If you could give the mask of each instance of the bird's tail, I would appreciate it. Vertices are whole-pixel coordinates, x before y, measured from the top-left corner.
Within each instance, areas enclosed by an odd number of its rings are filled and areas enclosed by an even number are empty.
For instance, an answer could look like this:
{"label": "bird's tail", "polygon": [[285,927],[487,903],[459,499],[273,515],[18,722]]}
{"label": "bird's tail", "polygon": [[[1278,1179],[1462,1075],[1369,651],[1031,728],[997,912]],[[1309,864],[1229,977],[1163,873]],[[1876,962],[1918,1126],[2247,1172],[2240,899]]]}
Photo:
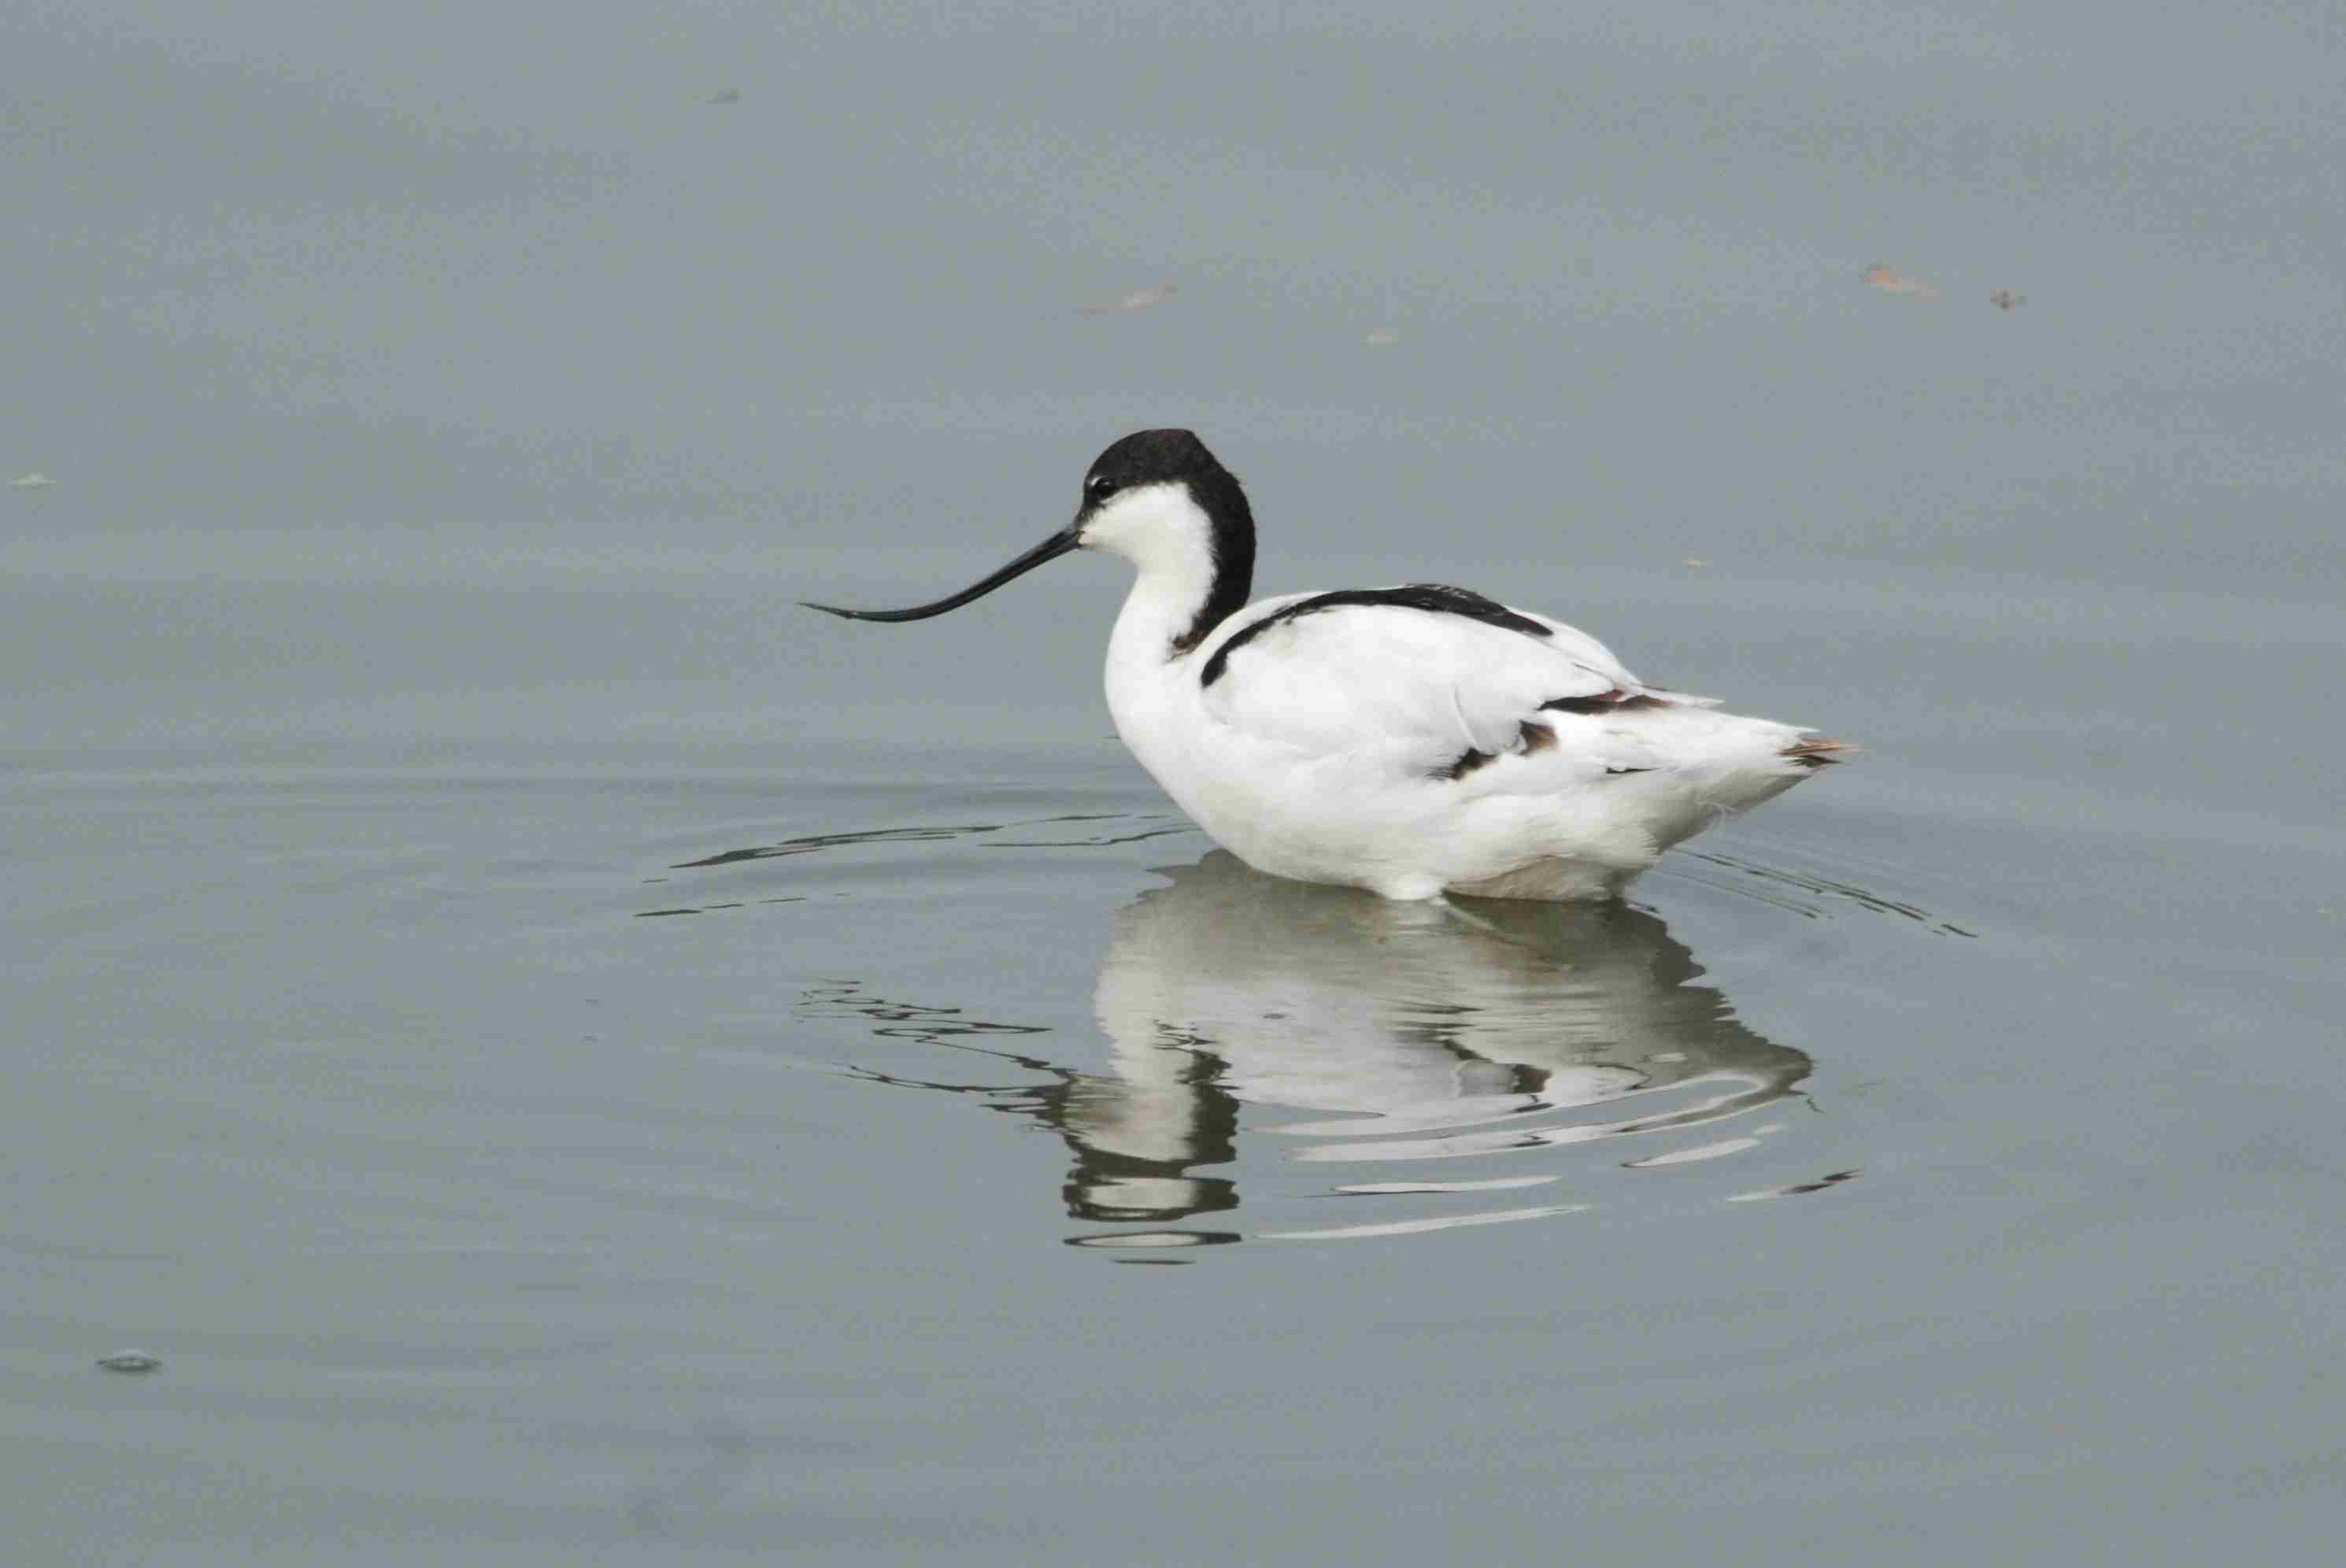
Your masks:
{"label": "bird's tail", "polygon": [[1859,749],[1854,745],[1819,736],[1805,738],[1783,748],[1780,755],[1803,767],[1814,769],[1843,760],[1840,753],[1852,753]]}

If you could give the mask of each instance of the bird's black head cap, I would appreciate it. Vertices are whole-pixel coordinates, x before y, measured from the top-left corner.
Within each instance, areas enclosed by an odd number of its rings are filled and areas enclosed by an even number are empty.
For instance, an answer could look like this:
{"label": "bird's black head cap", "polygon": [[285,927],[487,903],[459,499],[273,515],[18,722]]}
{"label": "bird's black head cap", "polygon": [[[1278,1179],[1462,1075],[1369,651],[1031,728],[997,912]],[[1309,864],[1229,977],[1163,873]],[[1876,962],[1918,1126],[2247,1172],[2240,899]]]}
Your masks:
{"label": "bird's black head cap", "polygon": [[1250,595],[1256,545],[1251,511],[1239,481],[1219,462],[1192,431],[1176,428],[1146,430],[1123,436],[1102,452],[1086,474],[1079,523],[1127,490],[1162,484],[1181,484],[1211,523],[1210,545],[1215,565],[1213,585],[1188,629],[1174,644],[1176,654],[1194,649],[1226,617],[1245,606]]}

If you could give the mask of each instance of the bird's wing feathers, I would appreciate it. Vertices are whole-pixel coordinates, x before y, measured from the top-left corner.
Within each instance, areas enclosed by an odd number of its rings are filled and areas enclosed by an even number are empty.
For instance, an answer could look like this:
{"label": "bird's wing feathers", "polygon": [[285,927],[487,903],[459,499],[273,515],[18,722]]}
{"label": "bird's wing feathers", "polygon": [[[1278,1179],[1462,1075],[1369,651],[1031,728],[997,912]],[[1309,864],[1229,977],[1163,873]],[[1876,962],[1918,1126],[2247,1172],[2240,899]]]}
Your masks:
{"label": "bird's wing feathers", "polygon": [[[1306,596],[1272,601],[1220,640],[1229,652],[1203,695],[1209,716],[1254,738],[1318,754],[1382,752],[1413,769],[1440,772],[1471,751],[1492,757],[1525,748],[1525,725],[1553,721],[1559,713],[1592,713],[1647,692],[1601,644],[1573,628],[1452,590],[1424,590],[1460,596],[1470,614],[1392,602],[1340,602],[1314,609]],[[1417,585],[1382,593],[1424,595]],[[1545,627],[1542,636],[1516,626]]]}

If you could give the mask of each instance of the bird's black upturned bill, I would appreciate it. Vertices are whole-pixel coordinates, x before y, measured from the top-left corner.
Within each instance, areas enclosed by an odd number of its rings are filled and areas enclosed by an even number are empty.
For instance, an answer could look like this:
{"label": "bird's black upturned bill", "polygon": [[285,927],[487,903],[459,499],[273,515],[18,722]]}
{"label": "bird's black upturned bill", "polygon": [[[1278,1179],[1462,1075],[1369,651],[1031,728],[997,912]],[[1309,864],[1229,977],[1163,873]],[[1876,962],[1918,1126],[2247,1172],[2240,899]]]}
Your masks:
{"label": "bird's black upturned bill", "polygon": [[1080,524],[1072,524],[972,586],[940,601],[919,606],[890,610],[854,609],[801,601],[802,606],[845,618],[886,622],[907,622],[941,615],[974,601],[1022,575],[1080,546]]}

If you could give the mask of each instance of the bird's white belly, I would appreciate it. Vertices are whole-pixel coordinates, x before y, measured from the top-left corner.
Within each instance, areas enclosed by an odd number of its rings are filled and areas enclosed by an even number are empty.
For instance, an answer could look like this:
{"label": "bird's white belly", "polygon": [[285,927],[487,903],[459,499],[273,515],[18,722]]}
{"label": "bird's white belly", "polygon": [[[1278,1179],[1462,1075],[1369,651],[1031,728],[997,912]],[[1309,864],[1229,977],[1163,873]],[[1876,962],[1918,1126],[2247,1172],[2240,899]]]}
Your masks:
{"label": "bird's white belly", "polygon": [[1248,738],[1219,724],[1177,688],[1110,701],[1126,744],[1181,809],[1215,840],[1260,871],[1303,881],[1364,887],[1395,899],[1423,899],[1453,891],[1492,896],[1562,899],[1607,896],[1656,857],[1651,836],[1568,799],[1534,794],[1487,794],[1462,788],[1459,783],[1407,770],[1374,748],[1331,755],[1300,755],[1291,748]]}

